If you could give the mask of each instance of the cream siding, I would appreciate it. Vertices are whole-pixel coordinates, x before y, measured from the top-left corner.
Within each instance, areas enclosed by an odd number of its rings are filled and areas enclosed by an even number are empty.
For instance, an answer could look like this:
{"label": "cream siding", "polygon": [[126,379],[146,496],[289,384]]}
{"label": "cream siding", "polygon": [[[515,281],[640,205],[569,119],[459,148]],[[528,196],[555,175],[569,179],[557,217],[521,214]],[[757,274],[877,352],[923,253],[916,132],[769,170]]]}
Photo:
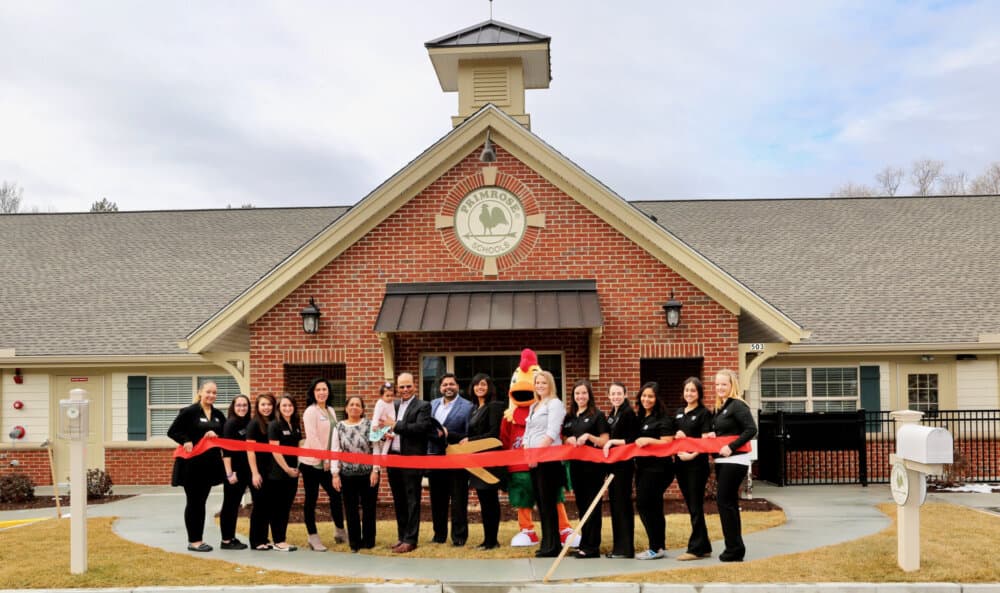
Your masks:
{"label": "cream siding", "polygon": [[110,424],[111,428],[110,441],[128,441],[128,393],[127,389],[128,377],[128,373],[112,373],[110,382],[111,386],[111,407]]}
{"label": "cream siding", "polygon": [[[13,370],[6,369],[1,372],[3,385],[1,414],[2,430],[0,437],[0,443],[7,444],[15,443],[19,445],[28,443],[36,445],[51,437],[49,433],[49,400],[50,374],[25,371],[21,374],[24,379],[22,384],[15,384],[13,377]],[[26,433],[23,439],[12,441],[9,435],[14,426],[24,426]],[[15,410],[13,404],[18,400],[24,403],[23,409]]]}
{"label": "cream siding", "polygon": [[1000,405],[998,394],[998,364],[997,357],[982,357],[978,360],[956,361],[956,376],[958,409],[964,410],[983,409],[997,409]]}

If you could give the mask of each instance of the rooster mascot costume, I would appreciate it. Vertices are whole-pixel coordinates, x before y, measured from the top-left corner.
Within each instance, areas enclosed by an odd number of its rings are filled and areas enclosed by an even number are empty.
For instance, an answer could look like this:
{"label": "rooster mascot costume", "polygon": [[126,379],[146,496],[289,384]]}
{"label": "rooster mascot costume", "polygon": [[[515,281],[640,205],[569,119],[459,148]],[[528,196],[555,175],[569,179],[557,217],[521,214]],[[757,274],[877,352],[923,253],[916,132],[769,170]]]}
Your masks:
{"label": "rooster mascot costume", "polygon": [[[535,374],[541,370],[535,352],[530,349],[523,349],[519,365],[514,371],[509,392],[509,405],[501,425],[500,438],[505,449],[519,449],[523,447],[523,439],[530,406],[536,401],[534,386]],[[516,509],[520,530],[511,540],[512,547],[537,545],[539,541],[532,518],[532,510],[535,504],[535,499],[528,466],[523,464],[509,466],[509,488],[508,492],[510,505]],[[566,538],[573,534],[561,495],[557,508],[561,540],[564,544]]]}

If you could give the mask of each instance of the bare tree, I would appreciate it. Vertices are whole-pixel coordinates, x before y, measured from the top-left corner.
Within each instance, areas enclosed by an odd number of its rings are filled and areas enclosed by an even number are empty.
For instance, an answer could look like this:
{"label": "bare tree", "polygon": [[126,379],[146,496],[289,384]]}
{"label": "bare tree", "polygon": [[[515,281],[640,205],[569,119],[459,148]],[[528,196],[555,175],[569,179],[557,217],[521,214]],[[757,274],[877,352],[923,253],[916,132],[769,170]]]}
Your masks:
{"label": "bare tree", "polygon": [[118,207],[116,203],[108,200],[106,197],[98,201],[96,201],[91,205],[90,212],[94,213],[111,212],[118,212]]}
{"label": "bare tree", "polygon": [[972,180],[969,186],[969,193],[987,195],[1000,195],[1000,161],[991,164],[984,173]]}
{"label": "bare tree", "polygon": [[891,196],[895,196],[903,177],[904,172],[901,167],[886,166],[882,171],[875,175],[875,178],[882,195]]}
{"label": "bare tree", "polygon": [[916,161],[912,164],[910,178],[911,182],[916,190],[916,195],[923,196],[930,195],[934,186],[942,171],[944,166],[944,162],[930,159],[921,159]]}
{"label": "bare tree", "polygon": [[942,175],[938,181],[938,193],[942,195],[963,195],[967,193],[968,180],[965,171],[961,171],[951,175]]}
{"label": "bare tree", "polygon": [[877,195],[875,188],[862,184],[857,184],[852,182],[848,182],[831,193],[831,197],[869,197]]}
{"label": "bare tree", "polygon": [[4,181],[0,186],[0,214],[16,214],[20,212],[23,190],[15,184]]}

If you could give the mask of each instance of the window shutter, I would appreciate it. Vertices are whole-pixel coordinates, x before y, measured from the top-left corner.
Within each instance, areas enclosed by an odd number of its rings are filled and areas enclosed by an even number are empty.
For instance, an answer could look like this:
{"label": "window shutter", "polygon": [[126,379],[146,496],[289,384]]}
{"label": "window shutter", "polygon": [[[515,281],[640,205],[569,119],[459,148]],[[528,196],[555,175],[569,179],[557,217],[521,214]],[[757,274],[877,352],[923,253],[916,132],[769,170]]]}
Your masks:
{"label": "window shutter", "polygon": [[129,376],[127,380],[127,432],[129,441],[143,441],[147,439],[147,376]]}
{"label": "window shutter", "polygon": [[[860,366],[860,408],[868,412],[876,412],[880,411],[880,368],[877,366]],[[877,418],[873,418],[869,415],[869,420],[866,424],[866,432],[878,432],[881,430],[881,425]]]}

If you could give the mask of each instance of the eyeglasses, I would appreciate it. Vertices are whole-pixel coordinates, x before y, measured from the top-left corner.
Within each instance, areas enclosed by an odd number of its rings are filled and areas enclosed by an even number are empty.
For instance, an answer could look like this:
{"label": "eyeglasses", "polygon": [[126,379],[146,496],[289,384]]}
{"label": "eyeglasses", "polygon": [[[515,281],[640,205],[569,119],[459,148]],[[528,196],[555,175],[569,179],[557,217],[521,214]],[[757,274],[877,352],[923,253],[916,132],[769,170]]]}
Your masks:
{"label": "eyeglasses", "polygon": [[401,385],[397,388],[402,389],[414,389],[414,386],[410,385]]}

